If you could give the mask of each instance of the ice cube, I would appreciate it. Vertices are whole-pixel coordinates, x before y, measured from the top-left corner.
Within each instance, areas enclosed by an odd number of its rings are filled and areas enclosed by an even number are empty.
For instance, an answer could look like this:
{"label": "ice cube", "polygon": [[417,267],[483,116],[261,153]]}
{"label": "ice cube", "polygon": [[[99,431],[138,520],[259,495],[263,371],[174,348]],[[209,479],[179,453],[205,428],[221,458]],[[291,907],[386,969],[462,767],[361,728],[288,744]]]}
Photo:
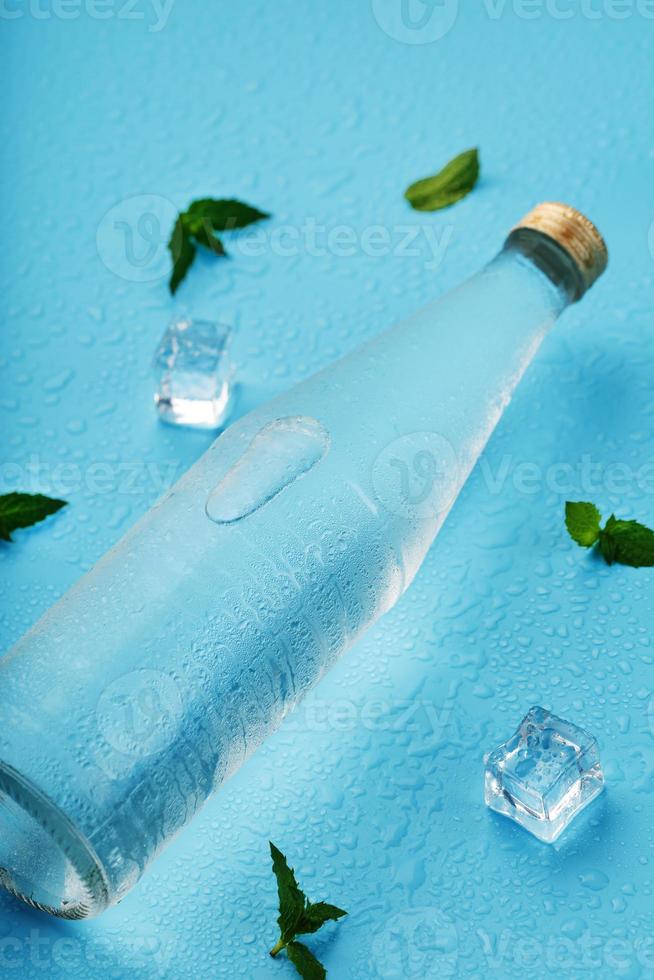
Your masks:
{"label": "ice cube", "polygon": [[212,429],[221,427],[229,411],[232,391],[233,371],[229,351],[232,331],[229,326],[208,321],[184,318],[173,320],[165,332],[155,353],[153,365],[156,379],[155,403],[160,417],[163,421],[173,424]]}
{"label": "ice cube", "polygon": [[592,801],[605,787],[596,740],[590,733],[538,706],[534,706],[529,711],[514,734],[485,757],[485,802],[492,809],[511,818],[541,840],[550,843],[554,842],[578,813]]}

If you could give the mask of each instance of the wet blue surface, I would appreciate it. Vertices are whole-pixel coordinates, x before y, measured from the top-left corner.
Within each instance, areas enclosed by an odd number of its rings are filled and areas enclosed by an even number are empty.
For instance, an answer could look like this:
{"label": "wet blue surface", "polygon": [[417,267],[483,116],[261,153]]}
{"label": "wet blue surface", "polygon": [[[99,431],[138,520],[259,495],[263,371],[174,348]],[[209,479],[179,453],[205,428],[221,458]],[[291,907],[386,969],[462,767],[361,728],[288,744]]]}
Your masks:
{"label": "wet blue surface", "polygon": [[[56,923],[0,896],[0,975],[26,977],[293,977],[291,965],[265,955],[276,938],[275,895],[267,850],[268,837],[288,852],[309,895],[337,902],[353,914],[309,942],[335,978],[551,976],[654,977],[654,649],[654,579],[650,571],[607,567],[571,544],[563,529],[563,500],[590,497],[607,513],[654,522],[654,321],[651,304],[654,270],[651,18],[646,4],[445,4],[409,6],[410,21],[393,2],[204,5],[176,0],[167,15],[144,1],[99,8],[84,0],[76,6],[5,5],[0,21],[6,100],[0,131],[5,149],[0,196],[6,237],[0,266],[2,486],[62,493],[71,508],[1,550],[2,646],[7,647],[132,524],[209,443],[209,436],[159,426],[152,404],[149,358],[173,310],[235,323],[243,410],[313,371],[463,278],[492,256],[510,225],[539,199],[564,199],[587,211],[604,233],[612,256],[609,272],[548,338],[408,595],[345,659],[182,835],[123,903],[95,922]],[[552,848],[482,806],[483,752],[509,735],[530,705],[538,702],[590,730],[599,740],[608,789]],[[196,196],[234,194],[274,214],[258,250],[232,244],[233,260],[200,259],[173,303],[167,294],[165,242],[173,211]],[[482,179],[473,196],[441,215],[416,215],[401,199],[405,186],[472,144],[481,147]]]}

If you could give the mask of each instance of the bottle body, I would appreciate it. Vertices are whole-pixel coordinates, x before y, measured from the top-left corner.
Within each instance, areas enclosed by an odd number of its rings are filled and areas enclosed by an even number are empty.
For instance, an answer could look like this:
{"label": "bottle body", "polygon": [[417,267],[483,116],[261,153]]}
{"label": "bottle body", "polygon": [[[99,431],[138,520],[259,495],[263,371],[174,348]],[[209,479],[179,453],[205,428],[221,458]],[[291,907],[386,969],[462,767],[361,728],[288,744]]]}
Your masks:
{"label": "bottle body", "polygon": [[0,843],[0,882],[45,910],[74,917],[95,914],[126,894],[152,858],[231,772],[235,770],[355,639],[394,604],[411,582],[446,515],[541,340],[567,302],[564,292],[518,251],[506,248],[490,265],[449,295],[232,425],[159,503],[0,661],[0,799],[8,798],[55,841],[35,881],[26,852],[35,844],[16,813],[6,834],[13,856]]}

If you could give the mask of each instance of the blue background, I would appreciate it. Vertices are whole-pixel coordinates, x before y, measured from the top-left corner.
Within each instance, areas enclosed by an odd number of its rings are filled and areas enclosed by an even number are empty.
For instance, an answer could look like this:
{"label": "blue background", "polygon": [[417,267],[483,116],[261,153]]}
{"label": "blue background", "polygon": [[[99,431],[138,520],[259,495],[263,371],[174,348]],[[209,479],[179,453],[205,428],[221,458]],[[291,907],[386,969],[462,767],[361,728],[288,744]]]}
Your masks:
{"label": "blue background", "polygon": [[[176,0],[163,24],[148,1],[54,6],[7,0],[0,21],[5,103],[0,132],[5,153],[0,188],[5,240],[0,262],[2,487],[64,493],[71,507],[0,550],[3,648],[7,648],[135,521],[210,442],[210,435],[162,427],[153,410],[149,358],[173,311],[186,310],[235,324],[242,411],[319,368],[473,272],[498,249],[509,226],[539,199],[563,199],[589,213],[607,238],[612,259],[606,277],[554,329],[504,417],[409,594],[345,658],[287,723],[220,792],[121,905],[94,921],[62,924],[0,896],[0,976],[292,978],[292,965],[265,955],[276,938],[275,890],[266,847],[269,837],[287,852],[310,896],[338,902],[352,915],[309,941],[334,977],[654,977],[654,675],[652,571],[607,567],[571,544],[563,528],[564,499],[593,498],[603,509],[654,523],[654,325],[652,321],[654,144],[651,122],[653,12],[645,3],[447,3],[426,6],[413,0],[403,23],[400,0],[205,3]],[[483,753],[511,732],[533,703],[543,703],[598,735],[608,790],[556,847],[545,846],[482,805]],[[173,302],[168,295],[165,241],[174,209],[201,195],[240,197],[273,213],[261,254],[199,260]],[[449,211],[425,216],[410,211],[401,197],[405,186],[474,144],[480,147],[483,177],[473,194]],[[281,227],[306,228],[308,220],[323,228],[322,245],[294,244],[270,238]],[[369,254],[360,235],[375,224],[390,230],[386,254]],[[339,224],[353,229],[357,244],[348,256],[323,237]],[[413,229],[412,255],[399,245],[406,225]],[[429,234],[447,246],[435,263]]]}

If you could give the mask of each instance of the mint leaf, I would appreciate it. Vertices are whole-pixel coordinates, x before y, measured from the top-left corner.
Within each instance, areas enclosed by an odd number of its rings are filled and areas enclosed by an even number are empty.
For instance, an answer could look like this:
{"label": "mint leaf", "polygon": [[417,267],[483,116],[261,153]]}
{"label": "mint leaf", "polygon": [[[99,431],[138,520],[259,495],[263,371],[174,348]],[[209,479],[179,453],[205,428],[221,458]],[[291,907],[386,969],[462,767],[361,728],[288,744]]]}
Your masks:
{"label": "mint leaf", "polygon": [[615,562],[633,567],[654,567],[654,531],[634,520],[620,520],[611,515],[604,528],[600,533],[600,549],[608,564]]}
{"label": "mint leaf", "polygon": [[568,501],[565,505],[565,520],[567,529],[571,537],[580,545],[584,547],[591,547],[598,539],[600,535],[600,528],[601,514],[593,504],[588,502],[572,502]]}
{"label": "mint leaf", "polygon": [[434,211],[448,207],[465,197],[473,188],[477,182],[479,174],[479,151],[475,148],[463,152],[448,162],[444,168],[435,175],[416,181],[408,187],[404,196],[414,209],[422,211]]}
{"label": "mint leaf", "polygon": [[607,564],[618,563],[633,567],[654,567],[654,531],[635,520],[621,520],[611,514],[604,527],[600,528],[601,515],[596,506],[588,502],[565,502],[566,526],[571,537],[583,547],[591,547],[595,543]]}
{"label": "mint leaf", "polygon": [[201,225],[195,233],[195,239],[197,243],[212,251],[216,256],[226,256],[226,252],[222,242],[218,236],[214,235],[212,231],[204,225]]}
{"label": "mint leaf", "polygon": [[270,848],[273,864],[273,868],[277,881],[280,913],[278,919],[281,935],[274,947],[270,951],[270,955],[274,958],[284,949],[300,975],[308,980],[322,980],[326,975],[326,971],[308,948],[301,943],[296,942],[296,935],[316,933],[327,921],[336,920],[348,914],[343,910],[326,902],[310,903],[297,883],[294,872],[289,866],[285,857],[271,841]]}
{"label": "mint leaf", "polygon": [[185,225],[182,214],[179,214],[168,244],[173,261],[173,267],[169,283],[170,292],[174,295],[178,287],[185,277],[194,260],[196,253],[196,249],[191,240],[190,235]]}
{"label": "mint leaf", "polygon": [[615,549],[613,540],[610,535],[604,531],[600,531],[599,538],[599,550],[608,565],[613,564],[615,557]]}
{"label": "mint leaf", "polygon": [[206,198],[193,201],[187,210],[178,214],[168,245],[173,261],[173,267],[169,285],[170,290],[173,295],[186,275],[196,256],[196,245],[200,245],[210,250],[214,255],[222,257],[227,254],[221,239],[212,232],[219,231],[229,231],[243,228],[257,221],[270,217],[270,215],[235,199],[216,199]]}
{"label": "mint leaf", "polygon": [[11,534],[14,530],[31,526],[41,521],[46,517],[55,513],[63,507],[67,505],[66,501],[39,494],[33,494],[17,492],[0,495],[0,539],[6,541],[12,541]]}
{"label": "mint leaf", "polygon": [[269,218],[269,214],[235,199],[216,199],[206,198],[193,201],[188,209],[189,216],[207,219],[214,231],[230,231],[246,227],[255,222]]}
{"label": "mint leaf", "polygon": [[326,903],[320,902],[318,903],[309,903],[301,918],[296,930],[296,934],[310,934],[316,932],[328,921],[335,921],[348,914],[345,911],[333,905]]}
{"label": "mint leaf", "polygon": [[284,943],[292,939],[296,933],[296,928],[304,912],[306,903],[306,897],[297,884],[293,869],[289,867],[286,858],[273,843],[269,841],[273,867],[273,871],[277,880],[279,903],[279,913],[278,922]]}
{"label": "mint leaf", "polygon": [[304,944],[297,942],[292,942],[287,945],[286,949],[288,957],[294,965],[299,975],[305,980],[325,980],[327,974],[325,969],[319,961]]}

